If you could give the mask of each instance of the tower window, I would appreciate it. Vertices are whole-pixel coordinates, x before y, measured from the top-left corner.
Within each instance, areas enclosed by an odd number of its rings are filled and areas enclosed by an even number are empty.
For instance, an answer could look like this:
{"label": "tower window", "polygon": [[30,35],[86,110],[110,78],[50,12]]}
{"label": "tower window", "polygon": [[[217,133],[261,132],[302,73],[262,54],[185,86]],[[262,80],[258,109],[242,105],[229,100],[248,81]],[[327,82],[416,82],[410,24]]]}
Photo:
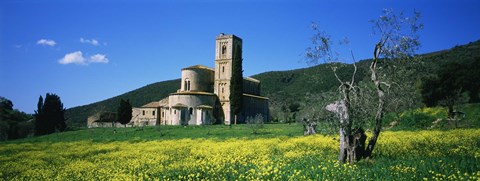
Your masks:
{"label": "tower window", "polygon": [[226,47],[224,44],[222,47],[221,53],[223,56],[226,52]]}
{"label": "tower window", "polygon": [[193,108],[189,108],[189,112],[191,116],[193,113]]}
{"label": "tower window", "polygon": [[187,78],[184,82],[184,89],[185,91],[189,91],[190,89],[190,80],[188,79]]}
{"label": "tower window", "polygon": [[145,110],[143,110],[142,113],[142,115],[145,115]]}
{"label": "tower window", "polygon": [[153,117],[155,115],[155,111],[153,111],[152,113]]}
{"label": "tower window", "polygon": [[222,72],[224,72],[224,68],[226,67],[222,66]]}

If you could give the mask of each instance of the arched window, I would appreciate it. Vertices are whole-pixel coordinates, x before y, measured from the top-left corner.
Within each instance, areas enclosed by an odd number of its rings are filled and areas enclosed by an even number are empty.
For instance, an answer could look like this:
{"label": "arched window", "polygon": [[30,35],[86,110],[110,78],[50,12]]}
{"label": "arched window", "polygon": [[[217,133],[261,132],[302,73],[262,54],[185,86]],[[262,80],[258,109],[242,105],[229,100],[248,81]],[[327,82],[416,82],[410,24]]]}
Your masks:
{"label": "arched window", "polygon": [[189,112],[191,116],[193,113],[193,108],[189,108]]}
{"label": "arched window", "polygon": [[222,47],[221,54],[224,55],[226,54],[226,47],[224,44]]}
{"label": "arched window", "polygon": [[222,66],[222,72],[224,72],[224,68],[226,67]]}
{"label": "arched window", "polygon": [[184,90],[187,91],[187,80],[185,80],[184,83]]}
{"label": "arched window", "polygon": [[184,89],[185,91],[189,91],[190,89],[190,81],[187,77],[184,82]]}

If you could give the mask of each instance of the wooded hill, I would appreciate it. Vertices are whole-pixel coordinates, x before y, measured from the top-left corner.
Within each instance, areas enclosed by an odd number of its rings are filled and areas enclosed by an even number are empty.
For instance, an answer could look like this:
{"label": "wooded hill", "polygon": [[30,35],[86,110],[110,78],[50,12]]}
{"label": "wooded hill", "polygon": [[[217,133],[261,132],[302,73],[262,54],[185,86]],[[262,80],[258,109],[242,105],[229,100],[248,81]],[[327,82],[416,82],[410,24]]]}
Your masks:
{"label": "wooded hill", "polygon": [[[331,70],[332,65],[338,67],[337,72],[340,78],[345,81],[351,78],[351,74],[354,69],[352,64],[335,63],[333,64],[322,64],[307,68],[284,71],[277,71],[267,72],[252,76],[261,81],[261,90],[262,95],[270,98],[271,119],[281,121],[285,119],[284,109],[291,104],[296,103],[300,104],[300,110],[297,119],[308,118],[321,117],[322,111],[325,105],[337,99],[336,90],[339,84]],[[480,61],[480,41],[476,41],[468,44],[454,47],[450,49],[426,54],[419,55],[409,60],[403,60],[392,62],[382,62],[383,72],[386,76],[389,82],[393,82],[392,86],[396,93],[391,95],[390,100],[400,103],[390,107],[389,111],[399,112],[424,106],[421,101],[420,88],[422,79],[433,74],[442,66],[453,61],[460,62],[469,62],[472,64]],[[85,127],[86,123],[87,117],[101,111],[115,111],[119,105],[120,99],[129,99],[133,107],[137,107],[153,101],[162,99],[179,89],[180,83],[180,79],[176,79],[154,83],[126,93],[101,101],[87,105],[71,108],[66,111],[67,125],[70,127]],[[356,63],[358,70],[355,78],[362,81],[359,83],[369,81],[369,67],[371,60],[363,60]]]}
{"label": "wooded hill", "polygon": [[120,104],[121,99],[127,100],[128,99],[133,107],[138,107],[146,104],[153,101],[160,100],[166,97],[171,93],[175,92],[179,89],[180,85],[180,79],[174,79],[176,80],[171,80],[159,82],[147,85],[138,89],[113,97],[105,100],[82,106],[75,107],[67,109],[65,115],[68,127],[86,127],[87,123],[87,118],[92,115],[98,112],[115,112]]}

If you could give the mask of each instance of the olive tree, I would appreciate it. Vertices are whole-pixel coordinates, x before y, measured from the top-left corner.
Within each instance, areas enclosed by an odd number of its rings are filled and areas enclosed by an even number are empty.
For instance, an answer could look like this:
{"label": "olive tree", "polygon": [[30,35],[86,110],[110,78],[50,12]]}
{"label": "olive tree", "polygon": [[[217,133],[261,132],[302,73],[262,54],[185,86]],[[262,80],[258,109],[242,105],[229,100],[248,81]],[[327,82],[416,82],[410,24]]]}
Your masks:
{"label": "olive tree", "polygon": [[[306,59],[308,64],[330,63],[332,71],[339,84],[338,91],[340,98],[333,103],[326,106],[326,109],[336,114],[339,121],[340,145],[339,161],[343,163],[347,162],[354,163],[362,158],[370,158],[374,149],[381,131],[382,125],[382,121],[385,111],[386,97],[393,82],[386,81],[386,74],[380,74],[382,62],[403,60],[413,56],[420,44],[417,32],[423,28],[423,24],[419,23],[420,13],[414,10],[412,17],[405,16],[403,12],[396,14],[392,9],[385,9],[380,17],[375,20],[371,20],[374,37],[377,43],[372,45],[373,55],[369,68],[369,81],[363,83],[356,79],[357,69],[356,60],[354,56],[353,50],[350,49],[349,56],[353,62],[354,69],[350,77],[346,80],[337,74],[338,67],[346,64],[337,63],[341,60],[339,51],[334,50],[333,42],[331,36],[322,30],[314,22],[311,27],[315,31],[312,41],[313,46],[306,49]],[[366,137],[363,128],[368,125],[372,126],[372,135],[369,139],[368,144],[365,146]],[[342,45],[348,44],[348,40],[344,40],[339,43]]]}

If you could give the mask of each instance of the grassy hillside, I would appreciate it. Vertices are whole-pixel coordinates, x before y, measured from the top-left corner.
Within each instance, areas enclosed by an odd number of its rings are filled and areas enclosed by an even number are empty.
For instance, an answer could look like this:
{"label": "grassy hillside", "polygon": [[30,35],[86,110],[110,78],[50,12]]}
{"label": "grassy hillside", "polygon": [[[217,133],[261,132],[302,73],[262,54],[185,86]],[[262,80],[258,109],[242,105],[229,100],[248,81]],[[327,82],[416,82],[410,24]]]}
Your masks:
{"label": "grassy hillside", "polygon": [[[189,126],[185,127],[179,126],[169,126],[123,129],[106,128],[86,129],[85,128],[73,131],[55,133],[51,135],[36,137],[30,137],[23,139],[8,141],[11,142],[65,142],[88,140],[95,142],[130,141],[165,140],[170,140],[190,138],[195,139],[209,139],[222,140],[238,138],[268,138],[283,137],[302,136],[303,125],[298,123],[291,124],[264,124],[264,128],[260,129],[259,134],[252,134],[252,129],[246,125],[236,125],[231,127],[224,125],[202,126]],[[436,130],[465,129],[476,129],[480,128],[480,103],[460,105],[456,109],[464,112],[465,116],[460,118],[455,127],[455,123],[447,119],[447,109],[442,107],[424,108],[417,108],[397,113],[390,113],[386,115],[386,120],[383,126],[384,130],[391,131],[410,130],[410,131],[431,129]],[[317,126],[317,132],[320,134],[331,134],[336,135],[337,131],[331,130],[330,125],[320,121]]]}
{"label": "grassy hillside", "polygon": [[[287,106],[295,101],[301,105],[299,115],[307,117],[311,117],[319,112],[327,104],[338,98],[335,90],[338,88],[339,84],[332,72],[330,64],[321,64],[309,68],[286,71],[277,71],[264,73],[252,76],[262,81],[262,94],[270,98],[270,108],[272,117],[276,117],[282,119],[283,115],[282,106]],[[392,86],[399,94],[393,95],[392,99],[400,100],[405,99],[411,99],[411,105],[400,107],[390,108],[390,111],[401,112],[410,109],[423,107],[419,90],[419,86],[423,78],[432,74],[445,63],[453,61],[470,61],[480,58],[480,41],[476,41],[465,45],[453,47],[452,49],[435,52],[419,55],[408,61],[388,62],[380,62],[384,68],[384,72],[388,81],[394,84]],[[358,69],[356,79],[365,82],[369,82],[369,67],[371,60],[363,60],[357,63]],[[338,73],[341,79],[345,81],[349,80],[354,66],[347,64],[336,64]]]}
{"label": "grassy hillside", "polygon": [[142,129],[134,128],[117,128],[115,133],[112,128],[98,128],[58,133],[44,136],[0,143],[0,179],[5,180],[352,180],[480,180],[479,144],[480,129],[459,129],[443,131],[384,131],[379,139],[372,159],[362,161],[354,165],[337,163],[339,137],[335,135],[321,135],[301,136],[301,125],[274,124],[268,126],[258,134],[251,134],[251,130],[245,125],[237,125],[230,127],[222,125],[196,126],[185,127],[175,126],[162,126],[160,132],[154,126]]}
{"label": "grassy hillside", "polygon": [[387,120],[384,124],[384,128],[390,130],[413,130],[436,129],[441,129],[466,128],[480,128],[480,103],[473,104],[467,104],[456,106],[456,109],[466,114],[463,115],[459,115],[456,121],[448,119],[447,112],[447,108],[443,107],[421,108],[411,109],[403,112],[397,113],[390,113],[385,116]]}
{"label": "grassy hillside", "polygon": [[7,141],[13,143],[66,142],[84,141],[87,140],[94,142],[100,142],[104,143],[118,141],[128,141],[132,142],[141,141],[169,140],[190,139],[211,139],[218,140],[239,139],[243,138],[247,139],[262,138],[287,137],[301,136],[303,127],[301,124],[292,124],[288,125],[284,124],[265,124],[258,134],[252,134],[253,130],[249,127],[245,125],[235,125],[231,127],[226,125],[217,125],[189,126],[185,127],[181,126],[169,126],[171,125],[156,127],[148,126],[144,127],[126,128],[85,128],[73,131],[63,132],[58,132],[50,135]]}
{"label": "grassy hillside", "polygon": [[121,99],[129,99],[132,106],[136,107],[141,106],[147,103],[154,101],[160,100],[166,97],[171,93],[176,92],[180,87],[180,79],[159,82],[147,85],[143,87],[126,93],[121,95],[117,96],[98,102],[87,105],[75,107],[66,110],[65,116],[68,120],[67,121],[67,125],[71,127],[85,127],[86,123],[87,117],[101,111],[116,111],[117,108]]}
{"label": "grassy hillside", "polygon": [[[296,102],[301,105],[299,114],[303,117],[311,117],[319,112],[325,105],[336,98],[335,91],[338,87],[338,83],[333,74],[329,64],[322,64],[320,65],[307,68],[287,71],[279,71],[267,72],[252,76],[261,81],[262,95],[266,96],[270,98],[270,107],[272,118],[277,119],[283,119],[283,113],[280,107]],[[423,77],[430,75],[439,67],[446,62],[453,61],[469,61],[473,59],[480,58],[480,40],[466,45],[458,46],[451,49],[420,55],[407,62],[400,61],[386,65],[389,69],[388,78],[400,88],[398,92],[402,92],[406,94],[394,95],[398,99],[409,98],[415,100],[414,104],[409,107],[401,107],[393,109],[398,112],[404,111],[412,108],[423,107],[418,90],[418,85]],[[87,117],[98,111],[114,111],[118,105],[120,98],[129,99],[133,106],[140,106],[149,102],[159,100],[178,90],[180,85],[179,79],[155,83],[109,99],[83,106],[68,109],[66,115],[69,125],[74,127],[85,126]],[[357,63],[358,69],[356,79],[367,81],[369,73],[368,68],[370,60],[363,60]],[[339,76],[344,80],[348,80],[353,69],[353,65],[337,63],[338,71]]]}

